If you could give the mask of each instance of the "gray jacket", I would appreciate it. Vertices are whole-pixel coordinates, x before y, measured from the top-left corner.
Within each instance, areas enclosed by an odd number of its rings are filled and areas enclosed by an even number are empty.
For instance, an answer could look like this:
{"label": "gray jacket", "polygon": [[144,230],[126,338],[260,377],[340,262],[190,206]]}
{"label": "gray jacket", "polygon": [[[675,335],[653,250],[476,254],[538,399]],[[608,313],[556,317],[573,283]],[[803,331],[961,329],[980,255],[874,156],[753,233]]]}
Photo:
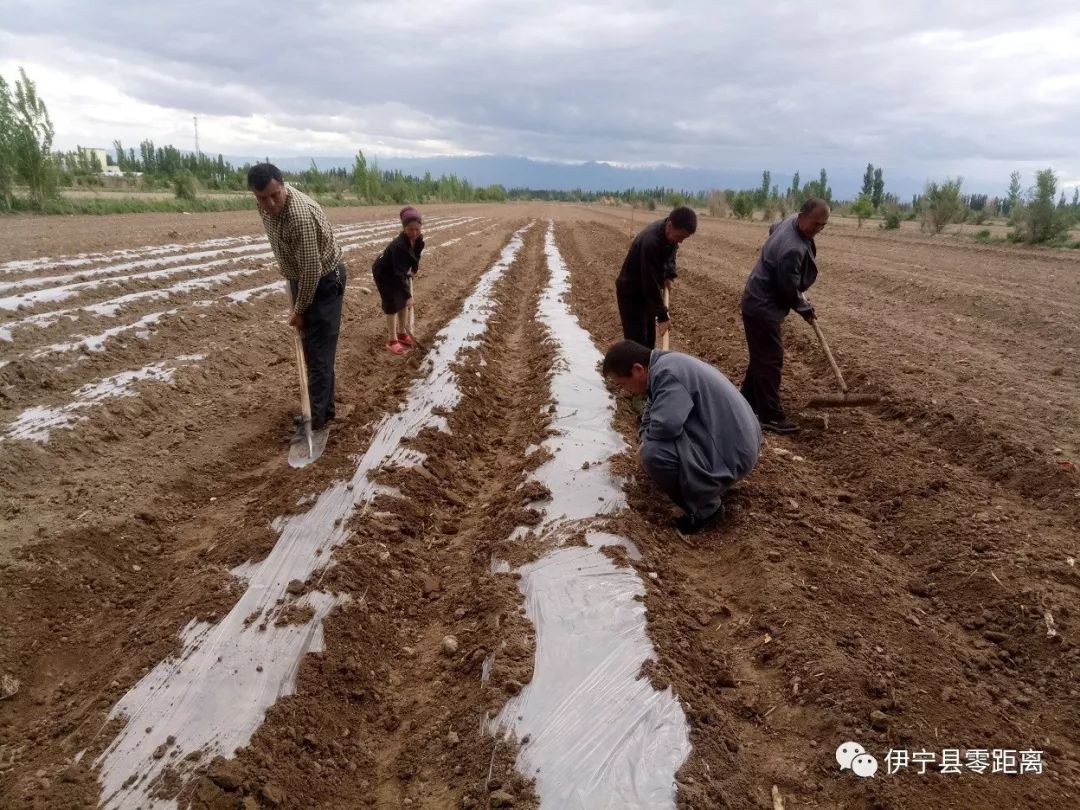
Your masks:
{"label": "gray jacket", "polygon": [[816,248],[814,241],[803,236],[796,226],[797,215],[770,226],[770,234],[762,248],[757,262],[746,283],[741,301],[741,312],[746,316],[776,322],[783,321],[792,308],[801,314],[812,311],[812,307],[803,294],[817,279]]}
{"label": "gray jacket", "polygon": [[684,490],[708,489],[730,484],[748,474],[758,461],[762,438],[760,425],[750,406],[735,386],[721,372],[701,360],[678,352],[654,350],[651,355],[648,377],[649,399],[640,424],[639,436],[642,443],[652,441],[673,442],[681,463],[680,475]]}

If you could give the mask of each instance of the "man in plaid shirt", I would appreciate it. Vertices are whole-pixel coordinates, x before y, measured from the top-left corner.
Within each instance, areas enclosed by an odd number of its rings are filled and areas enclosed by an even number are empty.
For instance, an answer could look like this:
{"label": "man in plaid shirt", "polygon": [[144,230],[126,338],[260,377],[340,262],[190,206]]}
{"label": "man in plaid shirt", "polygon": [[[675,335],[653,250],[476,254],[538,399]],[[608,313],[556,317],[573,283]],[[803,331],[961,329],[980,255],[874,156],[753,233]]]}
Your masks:
{"label": "man in plaid shirt", "polygon": [[308,196],[286,184],[280,170],[271,163],[254,165],[248,172],[248,186],[257,199],[261,218],[269,241],[282,273],[290,285],[294,302],[289,324],[301,331],[305,359],[307,366],[313,430],[320,430],[335,417],[334,394],[334,367],[346,278],[346,269],[331,227],[320,206]]}

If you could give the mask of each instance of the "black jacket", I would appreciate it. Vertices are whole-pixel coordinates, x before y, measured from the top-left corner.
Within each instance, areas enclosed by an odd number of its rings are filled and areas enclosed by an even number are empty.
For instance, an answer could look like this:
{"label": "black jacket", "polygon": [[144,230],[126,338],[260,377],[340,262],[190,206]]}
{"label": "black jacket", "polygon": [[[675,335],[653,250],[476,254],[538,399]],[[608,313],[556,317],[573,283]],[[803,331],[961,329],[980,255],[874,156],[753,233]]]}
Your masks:
{"label": "black jacket", "polygon": [[373,276],[378,280],[390,282],[398,281],[403,285],[407,286],[408,275],[418,273],[420,258],[425,245],[422,237],[418,238],[415,244],[411,246],[403,231],[393,240],[375,260],[372,266]]}
{"label": "black jacket", "polygon": [[762,248],[757,262],[746,283],[741,302],[741,310],[744,315],[773,322],[782,322],[792,308],[799,313],[809,312],[812,308],[803,294],[817,279],[816,246],[813,239],[806,238],[797,228],[797,217],[794,216],[770,226],[770,234]]}
{"label": "black jacket", "polygon": [[663,286],[665,279],[677,277],[675,262],[678,246],[668,241],[664,235],[667,218],[646,226],[633,241],[616,282],[616,290],[620,295],[642,299],[650,313],[660,322],[668,321],[668,312],[663,303]]}

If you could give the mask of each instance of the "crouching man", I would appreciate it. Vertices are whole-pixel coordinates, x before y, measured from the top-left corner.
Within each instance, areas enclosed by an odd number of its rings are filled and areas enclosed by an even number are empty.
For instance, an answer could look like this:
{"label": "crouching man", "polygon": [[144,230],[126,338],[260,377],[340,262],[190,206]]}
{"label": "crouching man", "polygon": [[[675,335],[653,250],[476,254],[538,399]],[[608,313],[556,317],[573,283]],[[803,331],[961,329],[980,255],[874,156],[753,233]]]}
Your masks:
{"label": "crouching man", "polygon": [[686,513],[675,521],[676,529],[685,534],[695,533],[724,517],[723,496],[734,483],[749,474],[758,460],[763,436],[757,417],[737,388],[719,371],[699,359],[678,352],[653,350],[629,340],[612,345],[603,361],[603,375],[633,395],[647,395],[647,402],[641,419],[639,457],[646,474]]}

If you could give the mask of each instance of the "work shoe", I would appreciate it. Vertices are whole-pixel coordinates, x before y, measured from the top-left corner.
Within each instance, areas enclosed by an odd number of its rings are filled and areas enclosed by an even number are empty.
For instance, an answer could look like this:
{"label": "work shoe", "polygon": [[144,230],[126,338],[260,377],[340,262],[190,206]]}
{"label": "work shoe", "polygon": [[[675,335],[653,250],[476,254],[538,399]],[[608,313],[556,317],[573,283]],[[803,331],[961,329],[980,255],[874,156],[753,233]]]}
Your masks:
{"label": "work shoe", "polygon": [[698,518],[692,515],[688,514],[681,516],[674,521],[675,527],[680,533],[686,535],[698,533],[705,528],[714,523],[722,521],[726,515],[725,508],[722,503],[712,515],[702,518]]}
{"label": "work shoe", "polygon": [[784,417],[773,419],[759,421],[762,429],[763,430],[779,434],[793,434],[799,432],[802,428],[796,423]]}
{"label": "work shoe", "polygon": [[392,353],[398,355],[404,354],[406,352],[406,348],[400,341],[395,339],[386,343],[386,348]]}
{"label": "work shoe", "polygon": [[397,338],[398,342],[407,347],[412,347],[414,344],[413,338],[407,333],[398,333]]}

